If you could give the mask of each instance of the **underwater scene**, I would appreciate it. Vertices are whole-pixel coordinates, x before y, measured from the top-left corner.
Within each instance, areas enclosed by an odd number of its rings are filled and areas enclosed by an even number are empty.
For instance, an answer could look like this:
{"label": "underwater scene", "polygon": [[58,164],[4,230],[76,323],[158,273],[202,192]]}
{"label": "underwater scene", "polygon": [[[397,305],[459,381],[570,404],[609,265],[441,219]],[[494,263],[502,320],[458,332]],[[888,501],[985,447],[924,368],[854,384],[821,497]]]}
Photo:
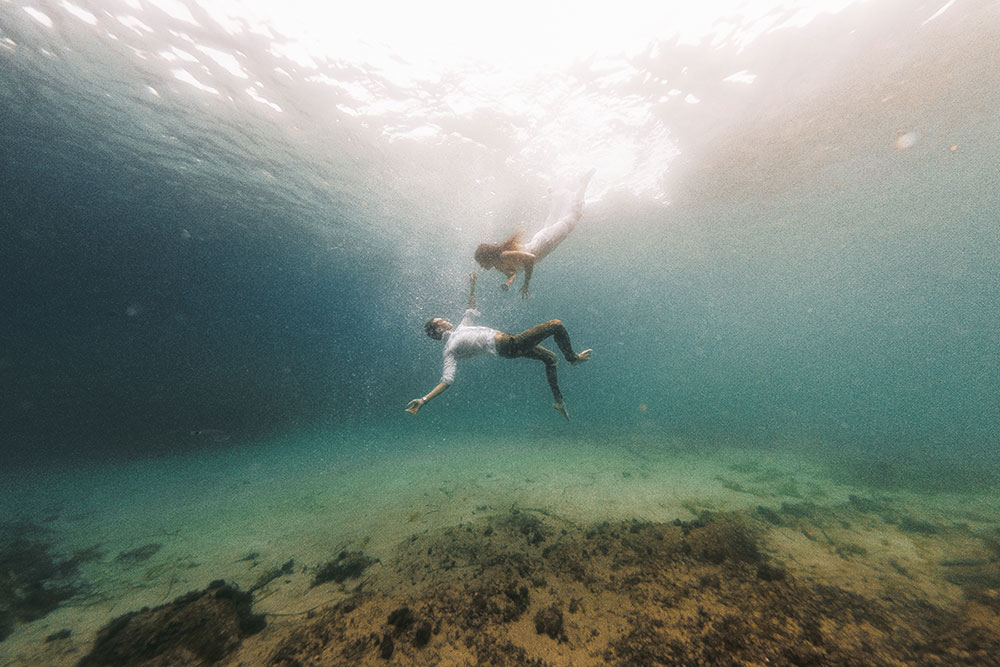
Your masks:
{"label": "underwater scene", "polygon": [[0,0],[0,665],[267,665],[1000,665],[1000,4],[994,0],[709,0],[698,2],[329,3],[291,0]]}

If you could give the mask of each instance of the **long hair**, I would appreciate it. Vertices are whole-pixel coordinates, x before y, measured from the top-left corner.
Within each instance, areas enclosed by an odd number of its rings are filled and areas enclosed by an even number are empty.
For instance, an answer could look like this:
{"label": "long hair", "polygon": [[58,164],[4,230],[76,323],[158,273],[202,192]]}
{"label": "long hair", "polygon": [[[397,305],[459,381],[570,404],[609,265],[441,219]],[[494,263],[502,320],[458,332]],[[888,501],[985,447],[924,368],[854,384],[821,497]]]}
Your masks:
{"label": "long hair", "polygon": [[501,254],[506,251],[520,248],[520,231],[516,231],[503,242],[499,244],[493,244],[485,243],[478,245],[475,251],[474,256],[475,261],[485,268],[490,268],[494,267],[499,263]]}

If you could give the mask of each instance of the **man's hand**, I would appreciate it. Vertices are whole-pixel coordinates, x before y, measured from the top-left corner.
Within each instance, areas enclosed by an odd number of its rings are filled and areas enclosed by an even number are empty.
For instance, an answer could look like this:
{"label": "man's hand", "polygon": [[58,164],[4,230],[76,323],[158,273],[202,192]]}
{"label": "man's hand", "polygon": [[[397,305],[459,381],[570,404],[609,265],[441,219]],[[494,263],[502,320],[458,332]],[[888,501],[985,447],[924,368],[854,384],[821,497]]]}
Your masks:
{"label": "man's hand", "polygon": [[523,300],[527,299],[530,297],[529,290],[527,285],[525,285],[520,289],[522,301]]}
{"label": "man's hand", "polygon": [[426,402],[423,398],[418,398],[410,401],[406,409],[406,412],[416,415],[419,410]]}

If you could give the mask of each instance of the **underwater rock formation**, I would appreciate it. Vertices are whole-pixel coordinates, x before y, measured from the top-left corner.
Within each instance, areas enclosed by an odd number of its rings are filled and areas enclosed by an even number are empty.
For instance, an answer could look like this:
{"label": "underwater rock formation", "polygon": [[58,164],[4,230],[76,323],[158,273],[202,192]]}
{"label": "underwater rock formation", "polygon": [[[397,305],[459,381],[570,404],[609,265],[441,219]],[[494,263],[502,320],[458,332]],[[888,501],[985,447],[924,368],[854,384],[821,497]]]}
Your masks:
{"label": "underwater rock formation", "polygon": [[993,664],[1000,641],[1000,596],[988,590],[957,609],[930,605],[920,588],[868,595],[804,578],[766,555],[765,532],[775,524],[764,515],[703,514],[693,521],[603,523],[585,528],[545,512],[520,510],[479,522],[410,537],[361,591],[272,636],[268,647],[257,646],[252,658],[275,667],[297,667],[310,664],[380,665],[390,661],[401,664],[514,665],[574,664],[587,665],[721,665],[766,664],[805,665]]}
{"label": "underwater rock formation", "polygon": [[[253,588],[275,618],[264,633],[264,618],[251,612],[252,595],[219,581],[162,606],[122,616],[103,628],[81,666],[246,665],[301,667],[308,665],[658,665],[995,665],[1000,639],[1000,529],[940,522],[938,531],[911,532],[885,507],[855,500],[825,508],[806,503],[785,503],[776,509],[729,513],[698,511],[694,520],[663,522],[633,520],[582,525],[544,509],[517,509],[465,523],[414,534],[375,559],[359,551],[345,551],[316,568],[294,568],[292,560],[263,574]],[[34,658],[17,664],[70,664],[87,638],[68,626],[50,636]],[[910,559],[882,546],[910,544]],[[346,584],[318,589],[315,579]]]}
{"label": "underwater rock formation", "polygon": [[235,650],[245,638],[265,628],[265,617],[251,613],[252,596],[219,580],[213,582],[204,590],[190,592],[162,606],[129,613],[114,619],[99,632],[92,651],[79,662],[80,667],[111,667],[185,665],[211,664],[220,661]]}
{"label": "underwater rock formation", "polygon": [[548,607],[540,610],[535,614],[534,621],[537,634],[546,634],[552,639],[564,639],[564,623],[563,614],[560,608],[554,605]]}

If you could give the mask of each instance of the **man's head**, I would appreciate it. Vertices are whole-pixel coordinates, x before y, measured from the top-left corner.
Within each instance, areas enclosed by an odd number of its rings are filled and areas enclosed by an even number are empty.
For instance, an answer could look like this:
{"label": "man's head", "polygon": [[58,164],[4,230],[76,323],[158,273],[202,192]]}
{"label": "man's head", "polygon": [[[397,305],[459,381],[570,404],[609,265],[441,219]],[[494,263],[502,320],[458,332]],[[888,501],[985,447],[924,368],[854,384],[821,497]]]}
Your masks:
{"label": "man's head", "polygon": [[449,320],[442,318],[435,317],[429,319],[425,324],[425,331],[426,335],[435,340],[440,340],[443,338],[443,334],[453,328],[452,324]]}

